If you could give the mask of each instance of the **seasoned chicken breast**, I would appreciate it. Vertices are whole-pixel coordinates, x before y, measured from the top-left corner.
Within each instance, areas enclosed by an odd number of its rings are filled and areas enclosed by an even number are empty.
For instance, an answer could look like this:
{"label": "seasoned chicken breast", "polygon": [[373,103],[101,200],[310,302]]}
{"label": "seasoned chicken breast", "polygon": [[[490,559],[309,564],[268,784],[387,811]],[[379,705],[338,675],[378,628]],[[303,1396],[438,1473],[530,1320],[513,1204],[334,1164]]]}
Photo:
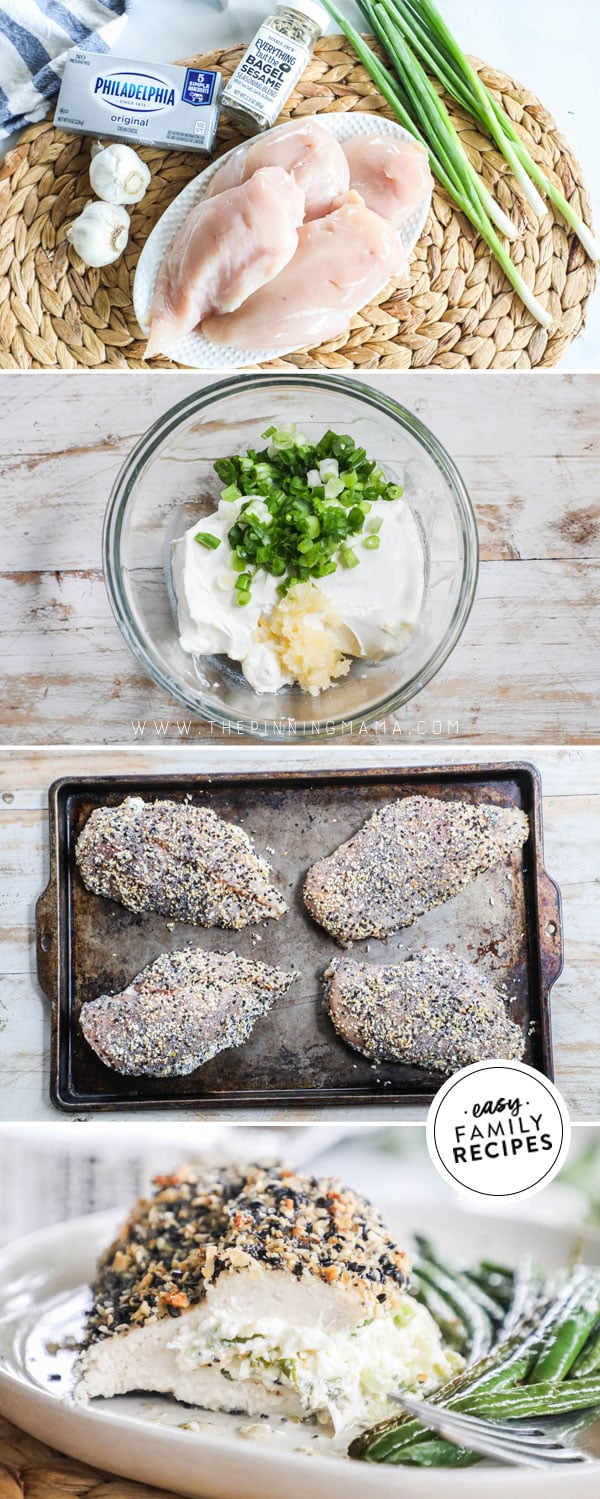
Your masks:
{"label": "seasoned chicken breast", "polygon": [[313,1178],[282,1166],[252,1166],[218,1172],[190,1166],[158,1181],[154,1199],[139,1204],[100,1262],[79,1370],[79,1398],[106,1397],[137,1389],[159,1391],[213,1409],[304,1418],[314,1415],[339,1427],[372,1413],[372,1390],[387,1390],[418,1383],[421,1389],[432,1388],[457,1367],[457,1358],[443,1348],[437,1327],[424,1308],[405,1292],[410,1262],[369,1202],[336,1180]]}
{"label": "seasoned chicken breast", "polygon": [[170,352],[183,336],[198,326],[211,313],[231,313],[259,288],[273,280],[295,253],[298,241],[297,230],[304,217],[304,194],[293,178],[279,167],[265,166],[248,180],[213,199],[204,198],[192,210],[170,244],[158,274],[151,312],[151,324],[146,356]]}
{"label": "seasoned chicken breast", "polygon": [[208,952],[197,949],[162,954],[117,995],[103,995],[83,1005],[79,1019],[86,1040],[105,1065],[122,1074],[136,1076],[170,1077],[187,1075],[222,1051],[246,1043],[257,1020],[267,1013],[276,999],[284,994],[296,975],[230,954]]}
{"label": "seasoned chicken breast", "polygon": [[148,804],[138,797],[130,797],[118,806],[97,808],[90,816],[78,838],[74,855],[84,884],[89,891],[115,900],[136,913],[149,911],[201,926],[237,929],[266,918],[278,919],[287,909],[284,899],[271,883],[269,866],[256,852],[248,835],[238,826],[224,821],[208,807],[163,800]]}
{"label": "seasoned chicken breast", "polygon": [[331,132],[310,117],[291,121],[238,146],[216,171],[207,194],[211,197],[245,181],[260,168],[267,166],[282,168],[291,175],[304,194],[306,222],[323,217],[348,190],[350,173],[344,151]]}
{"label": "seasoned chicken breast", "polygon": [[423,796],[411,796],[388,804],[374,814],[353,837],[309,870],[304,887],[304,900],[312,916],[343,945],[370,936],[381,937],[413,923],[424,912],[448,900],[477,877],[518,850],[528,836],[528,818],[521,810],[481,803],[475,804]]}
{"label": "seasoned chicken breast", "polygon": [[401,229],[420,204],[431,197],[433,182],[427,150],[418,142],[392,138],[375,133],[367,137],[359,136],[344,142],[343,149],[350,170],[350,187],[361,195],[367,207],[387,219],[397,229]]}
{"label": "seasoned chicken breast", "polygon": [[326,1007],[338,1034],[354,1049],[377,1061],[391,1061],[448,1073],[488,1058],[522,1059],[525,1047],[521,1028],[510,1020],[505,1002],[489,980],[482,976],[472,964],[451,953],[425,948],[398,964],[378,966],[344,958],[335,960],[326,973]]}
{"label": "seasoned chicken breast", "polygon": [[208,317],[202,327],[206,337],[220,344],[233,345],[251,350],[297,348],[317,345],[345,332],[353,314],[366,305],[391,279],[403,276],[407,269],[406,256],[396,233],[387,221],[368,210],[357,193],[349,193],[341,205],[323,218],[302,226],[299,231],[297,252],[282,272],[266,287],[260,289],[232,314]]}

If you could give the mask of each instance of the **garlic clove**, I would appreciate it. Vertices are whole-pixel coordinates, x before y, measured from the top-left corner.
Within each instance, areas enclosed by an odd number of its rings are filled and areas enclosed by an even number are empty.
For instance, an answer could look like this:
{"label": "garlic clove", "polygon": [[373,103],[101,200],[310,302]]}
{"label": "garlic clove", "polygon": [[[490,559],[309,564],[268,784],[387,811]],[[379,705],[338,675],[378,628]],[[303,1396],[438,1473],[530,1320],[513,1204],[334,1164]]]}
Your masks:
{"label": "garlic clove", "polygon": [[125,208],[120,205],[100,201],[88,203],[76,220],[67,228],[66,237],[82,260],[90,267],[101,267],[115,262],[123,252],[127,244],[129,234],[130,218]]}
{"label": "garlic clove", "polygon": [[92,149],[92,156],[89,172],[91,187],[99,199],[112,204],[129,204],[139,202],[145,194],[151,179],[151,173],[147,166],[130,146],[122,143],[113,143],[105,148],[99,142]]}

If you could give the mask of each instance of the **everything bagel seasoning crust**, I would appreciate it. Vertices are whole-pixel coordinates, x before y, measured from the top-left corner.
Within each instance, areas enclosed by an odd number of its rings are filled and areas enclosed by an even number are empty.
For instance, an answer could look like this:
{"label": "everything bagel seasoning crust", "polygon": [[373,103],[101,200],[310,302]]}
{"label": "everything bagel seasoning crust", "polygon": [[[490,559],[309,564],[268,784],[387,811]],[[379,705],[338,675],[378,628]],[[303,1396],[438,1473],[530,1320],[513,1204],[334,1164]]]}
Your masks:
{"label": "everything bagel seasoning crust", "polygon": [[287,909],[285,901],[271,883],[269,865],[256,853],[251,840],[242,828],[219,817],[208,807],[169,801],[144,802],[140,797],[128,797],[117,807],[99,807],[92,812],[77,840],[76,859],[84,885],[93,893],[114,899],[137,914],[149,911],[201,926],[237,929],[266,918],[278,919]]}

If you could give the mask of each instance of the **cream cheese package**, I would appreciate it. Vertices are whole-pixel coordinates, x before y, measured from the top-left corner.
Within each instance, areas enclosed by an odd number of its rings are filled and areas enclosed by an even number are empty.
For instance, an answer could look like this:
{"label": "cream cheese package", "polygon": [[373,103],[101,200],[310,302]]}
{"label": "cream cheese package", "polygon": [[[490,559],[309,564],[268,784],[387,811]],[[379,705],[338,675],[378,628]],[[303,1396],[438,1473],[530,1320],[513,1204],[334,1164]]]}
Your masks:
{"label": "cream cheese package", "polygon": [[75,50],[67,57],[55,117],[56,126],[69,132],[167,148],[211,152],[219,119],[222,78],[218,72],[192,67],[143,63],[133,60]]}

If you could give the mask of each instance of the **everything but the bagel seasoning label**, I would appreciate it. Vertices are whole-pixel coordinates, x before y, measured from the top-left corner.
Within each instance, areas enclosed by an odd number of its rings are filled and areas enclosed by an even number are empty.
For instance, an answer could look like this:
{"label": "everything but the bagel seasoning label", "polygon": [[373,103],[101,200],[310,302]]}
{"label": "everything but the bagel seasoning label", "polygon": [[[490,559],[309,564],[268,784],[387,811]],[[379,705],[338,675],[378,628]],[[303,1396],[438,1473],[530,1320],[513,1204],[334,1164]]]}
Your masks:
{"label": "everything but the bagel seasoning label", "polygon": [[310,49],[299,41],[274,30],[265,23],[261,27],[225,89],[223,103],[237,105],[272,124],[278,116],[289,95],[308,65],[311,54]]}

